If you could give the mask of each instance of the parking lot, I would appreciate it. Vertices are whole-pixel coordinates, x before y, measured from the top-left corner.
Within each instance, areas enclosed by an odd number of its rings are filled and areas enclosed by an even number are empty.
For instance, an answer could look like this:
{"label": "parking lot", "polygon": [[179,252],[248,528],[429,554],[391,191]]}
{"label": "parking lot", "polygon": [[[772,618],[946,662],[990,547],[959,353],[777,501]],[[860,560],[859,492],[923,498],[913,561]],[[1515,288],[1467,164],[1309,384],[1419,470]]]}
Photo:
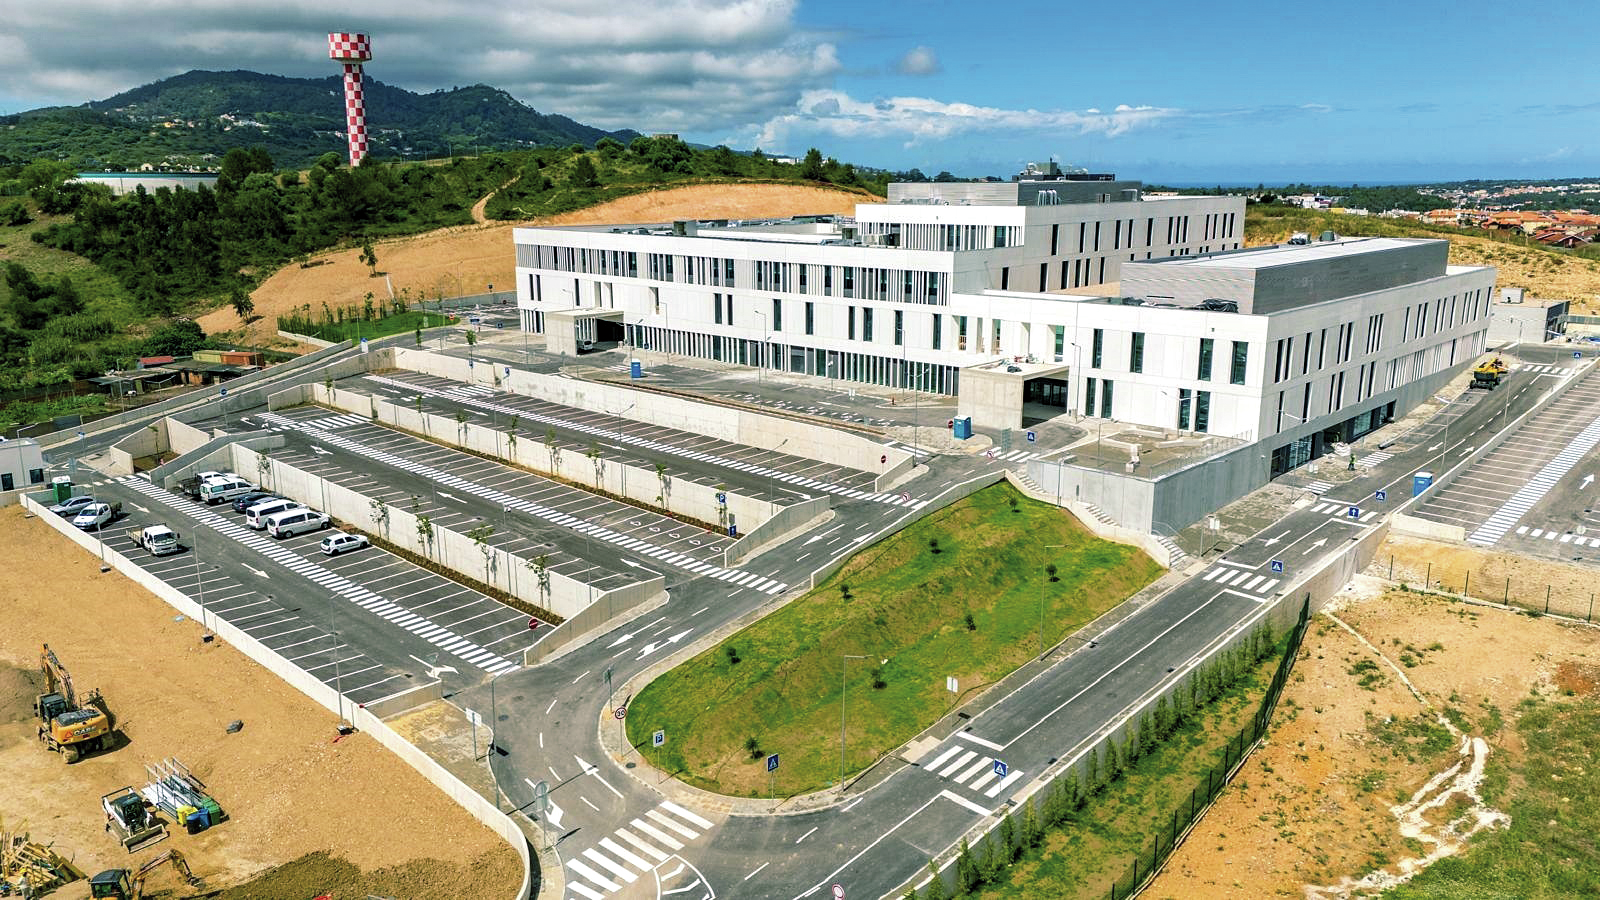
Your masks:
{"label": "parking lot", "polygon": [[254,419],[285,434],[289,445],[272,453],[272,457],[394,506],[428,515],[436,524],[462,532],[486,524],[495,528],[487,543],[526,560],[545,555],[550,569],[594,585],[599,591],[665,574],[671,584],[702,575],[776,594],[787,586],[721,565],[721,556],[733,540],[715,532],[399,432],[353,414],[338,414],[315,406],[255,415]]}
{"label": "parking lot", "polygon": [[[523,652],[550,630],[529,628],[528,615],[374,547],[366,547],[333,557],[320,553],[320,540],[333,531],[314,531],[277,541],[249,528],[229,504],[208,506],[134,476],[123,476],[89,488],[100,498],[123,503],[125,515],[102,533],[106,544],[163,581],[201,602],[207,613],[228,621],[357,703],[372,703],[421,683],[431,670],[460,685],[518,669]],[[140,548],[130,531],[159,522],[180,533],[183,552],[156,558]]]}
{"label": "parking lot", "polygon": [[[680,430],[626,419],[626,410],[586,410],[415,372],[353,378],[341,388],[378,393],[393,401],[411,403],[420,395],[426,409],[468,412],[470,420],[504,430],[514,415],[527,438],[543,441],[549,428],[554,430],[555,443],[565,451],[583,453],[597,441],[608,457],[646,468],[662,463],[670,477],[707,485],[726,484],[745,496],[782,503],[830,492],[851,500],[869,500],[901,505],[897,495],[873,492],[874,474],[782,452],[782,446],[767,449],[738,444]],[[649,395],[641,393],[638,403],[649,403]]]}
{"label": "parking lot", "polygon": [[[1600,518],[1593,517],[1590,495],[1600,437],[1600,372],[1592,373],[1523,424],[1498,447],[1461,474],[1415,513],[1420,518],[1464,528],[1469,542],[1482,545],[1499,545],[1524,552],[1571,559],[1600,556]],[[1571,366],[1522,365],[1498,391],[1512,386],[1516,377],[1547,379],[1550,386],[1575,371]],[[1473,392],[1457,402],[1463,410],[1482,394]]]}

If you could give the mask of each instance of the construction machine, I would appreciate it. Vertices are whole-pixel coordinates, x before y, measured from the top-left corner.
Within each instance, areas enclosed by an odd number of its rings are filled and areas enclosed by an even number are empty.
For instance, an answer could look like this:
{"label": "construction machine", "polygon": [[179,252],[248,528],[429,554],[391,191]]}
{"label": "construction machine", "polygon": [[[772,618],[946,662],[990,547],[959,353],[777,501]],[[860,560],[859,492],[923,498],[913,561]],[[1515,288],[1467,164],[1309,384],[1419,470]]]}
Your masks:
{"label": "construction machine", "polygon": [[102,806],[106,816],[105,830],[115,833],[127,850],[131,853],[164,839],[168,836],[166,823],[156,816],[145,800],[130,785],[102,796]]}
{"label": "construction machine", "polygon": [[151,873],[162,865],[169,863],[191,888],[198,888],[203,881],[194,875],[182,854],[176,850],[169,850],[159,855],[151,858],[136,870],[114,869],[103,871],[92,877],[89,883],[92,898],[112,898],[116,900],[138,900],[143,897],[144,883]]}
{"label": "construction machine", "polygon": [[1489,390],[1493,390],[1510,370],[1500,357],[1496,357],[1479,365],[1473,371],[1472,388]]}
{"label": "construction machine", "polygon": [[81,698],[76,692],[70,674],[46,643],[41,650],[40,669],[46,683],[45,693],[36,696],[34,711],[38,721],[38,736],[48,749],[61,753],[67,764],[74,763],[86,753],[109,747],[111,743],[110,720],[98,691],[88,691]]}

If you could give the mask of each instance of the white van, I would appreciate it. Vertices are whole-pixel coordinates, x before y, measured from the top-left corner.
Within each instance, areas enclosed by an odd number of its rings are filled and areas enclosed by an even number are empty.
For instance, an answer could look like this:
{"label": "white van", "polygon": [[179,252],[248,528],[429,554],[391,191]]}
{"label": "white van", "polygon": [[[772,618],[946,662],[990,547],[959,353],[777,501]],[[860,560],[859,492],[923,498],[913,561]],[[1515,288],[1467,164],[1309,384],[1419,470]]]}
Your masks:
{"label": "white van", "polygon": [[257,490],[255,485],[237,476],[223,476],[206,481],[200,486],[198,498],[209,505],[215,505]]}
{"label": "white van", "polygon": [[266,531],[268,535],[280,539],[311,531],[329,527],[331,521],[329,516],[308,508],[302,508],[276,513],[266,519]]}
{"label": "white van", "polygon": [[247,526],[256,530],[261,530],[265,528],[269,517],[278,513],[291,510],[304,508],[304,504],[284,498],[278,498],[254,505],[246,510],[245,519]]}

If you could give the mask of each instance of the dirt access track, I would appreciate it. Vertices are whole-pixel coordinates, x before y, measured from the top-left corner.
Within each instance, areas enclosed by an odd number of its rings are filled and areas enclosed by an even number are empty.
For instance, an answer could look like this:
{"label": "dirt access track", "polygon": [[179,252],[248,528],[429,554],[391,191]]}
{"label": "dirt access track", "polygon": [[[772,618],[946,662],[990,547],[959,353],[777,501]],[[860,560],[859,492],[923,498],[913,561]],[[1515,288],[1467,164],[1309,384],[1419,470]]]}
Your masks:
{"label": "dirt access track", "polygon": [[[227,887],[223,897],[365,897],[368,893],[411,898],[511,898],[522,879],[517,853],[412,769],[362,733],[335,741],[337,718],[229,646],[201,640],[202,628],[115,571],[101,575],[97,561],[17,505],[0,510],[0,773],[0,816],[7,830],[27,829],[35,841],[52,845],[89,875],[113,867],[133,868],[166,849],[181,850],[208,892]],[[171,838],[130,856],[105,829],[99,797],[115,789],[147,783],[143,764],[175,756],[204,780],[230,819],[196,836],[171,828]],[[40,643],[48,643],[68,668],[79,690],[99,688],[126,743],[68,766],[36,741],[30,707],[37,689]],[[149,887],[189,896],[167,866],[153,874]],[[87,881],[77,881],[51,896],[88,897]],[[243,730],[228,735],[226,725],[241,719]],[[252,885],[250,881],[274,866],[279,868]]]}
{"label": "dirt access track", "polygon": [[[506,291],[513,284],[515,264],[511,230],[517,226],[658,223],[681,219],[759,218],[815,214],[853,214],[857,203],[881,202],[881,198],[859,192],[804,185],[764,184],[718,184],[685,186],[632,195],[589,208],[529,222],[463,226],[375,243],[379,272],[386,273],[397,294],[407,288],[412,299],[459,296],[484,292],[491,283]],[[307,269],[291,263],[276,272],[251,294],[257,320],[245,327],[231,307],[223,307],[197,319],[206,333],[230,332],[244,343],[272,343],[276,339],[276,318],[308,303],[316,314],[325,301],[330,307],[361,304],[368,291],[383,299],[389,290],[383,277],[370,277],[368,269],[358,261],[359,247],[318,254]]]}
{"label": "dirt access track", "polygon": [[[1317,899],[1373,895],[1416,861],[1460,839],[1446,830],[1446,819],[1461,815],[1469,832],[1476,803],[1469,793],[1448,791],[1460,775],[1422,794],[1443,800],[1436,809],[1414,801],[1429,780],[1460,761],[1468,774],[1472,760],[1461,753],[1462,738],[1483,738],[1485,759],[1514,768],[1522,763],[1526,750],[1515,728],[1521,702],[1532,696],[1557,700],[1576,672],[1600,672],[1600,629],[1395,590],[1371,576],[1360,576],[1329,605],[1332,614],[1314,617],[1267,738],[1144,894],[1152,898],[1293,896]],[[1490,818],[1501,814],[1491,806],[1481,811]],[[1461,728],[1442,724],[1441,715]]]}

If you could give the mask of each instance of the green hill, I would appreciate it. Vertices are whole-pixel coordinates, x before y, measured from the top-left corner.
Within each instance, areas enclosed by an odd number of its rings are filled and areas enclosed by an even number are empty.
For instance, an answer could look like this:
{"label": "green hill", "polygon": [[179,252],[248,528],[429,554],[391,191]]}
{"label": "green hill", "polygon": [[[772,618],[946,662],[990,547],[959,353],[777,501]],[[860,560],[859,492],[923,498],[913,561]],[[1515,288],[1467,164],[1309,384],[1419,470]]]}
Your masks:
{"label": "green hill", "polygon": [[[213,166],[229,149],[263,146],[279,164],[305,168],[326,152],[344,153],[345,141],[339,75],[312,80],[244,71],[215,72],[195,70],[80,106],[42,108],[0,118],[0,162],[69,157],[85,168],[135,168],[144,163]],[[578,143],[589,147],[605,136],[627,143],[639,134],[630,130],[612,132],[532,109],[501,90],[481,84],[420,95],[368,77],[365,92],[372,156],[395,158],[441,157],[468,151],[504,150]]]}

